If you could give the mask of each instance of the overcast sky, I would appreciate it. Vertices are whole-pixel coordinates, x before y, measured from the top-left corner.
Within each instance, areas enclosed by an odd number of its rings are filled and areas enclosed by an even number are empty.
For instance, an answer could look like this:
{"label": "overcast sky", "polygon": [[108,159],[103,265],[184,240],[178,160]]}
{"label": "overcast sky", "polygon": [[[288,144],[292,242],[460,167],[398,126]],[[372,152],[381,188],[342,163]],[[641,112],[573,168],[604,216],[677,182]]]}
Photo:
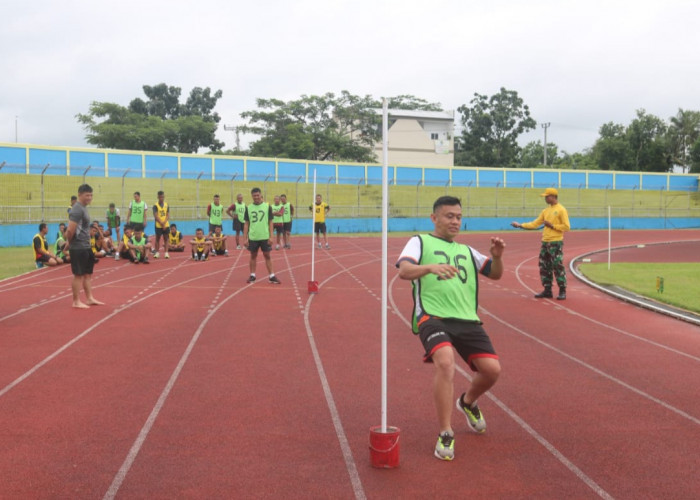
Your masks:
{"label": "overcast sky", "polygon": [[700,29],[700,2],[688,0],[485,0],[296,0],[212,1],[149,0],[93,1],[0,1],[0,142],[18,142],[62,146],[88,146],[75,114],[87,112],[91,100],[128,104],[134,97],[143,97],[142,85],[164,83],[182,88],[183,97],[196,85],[224,91],[216,109],[222,117],[218,137],[233,148],[235,137],[221,126],[239,124],[241,111],[255,109],[255,98],[294,99],[306,95],[347,90],[357,95],[388,96],[410,94],[442,105],[447,111],[469,103],[475,92],[491,96],[502,87],[519,92],[539,126],[520,142],[543,139],[542,123],[549,122],[548,140],[571,154],[593,145],[601,125],[610,121],[627,125],[640,107],[667,121],[679,108],[700,110]]}

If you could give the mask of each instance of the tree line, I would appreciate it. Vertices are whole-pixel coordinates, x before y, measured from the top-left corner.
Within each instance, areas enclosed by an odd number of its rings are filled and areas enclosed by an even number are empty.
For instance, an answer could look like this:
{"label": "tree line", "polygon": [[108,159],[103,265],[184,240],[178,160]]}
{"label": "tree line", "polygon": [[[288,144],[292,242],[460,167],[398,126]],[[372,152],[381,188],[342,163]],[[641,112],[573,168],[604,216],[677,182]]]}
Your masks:
{"label": "tree line", "polygon": [[[101,148],[195,153],[205,148],[211,153],[321,161],[378,162],[373,146],[381,141],[381,101],[369,95],[361,96],[345,91],[320,95],[303,95],[294,100],[256,99],[256,109],[241,112],[243,123],[235,128],[235,132],[252,134],[258,137],[244,149],[239,146],[227,149],[215,136],[221,118],[214,110],[223,91],[194,87],[185,101],[181,103],[182,88],[161,84],[153,86],[143,85],[144,98],[136,97],[127,106],[106,102],[92,102],[87,113],[75,116],[85,129],[87,142]],[[667,121],[639,108],[634,119],[627,125],[611,122],[601,125],[596,143],[581,152],[570,153],[561,151],[555,143],[546,143],[548,167],[629,171],[668,172],[676,165],[690,172],[700,172],[700,111],[681,110]],[[455,166],[530,168],[542,167],[545,154],[543,141],[533,141],[521,147],[517,141],[522,134],[536,128],[537,122],[517,91],[501,88],[499,92],[490,96],[475,93],[469,102],[458,107],[454,157]],[[427,101],[411,94],[388,98],[389,109],[432,111],[443,111],[441,104]]]}

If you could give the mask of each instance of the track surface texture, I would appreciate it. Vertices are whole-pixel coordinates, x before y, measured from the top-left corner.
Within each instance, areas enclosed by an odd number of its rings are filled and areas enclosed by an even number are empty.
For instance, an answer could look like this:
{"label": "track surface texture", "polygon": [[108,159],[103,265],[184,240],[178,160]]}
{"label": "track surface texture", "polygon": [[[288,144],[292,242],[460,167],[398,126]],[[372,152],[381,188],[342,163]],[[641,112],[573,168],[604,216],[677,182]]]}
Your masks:
{"label": "track surface texture", "polygon": [[[315,277],[321,289],[317,295],[306,292],[311,275],[311,239],[295,237],[292,250],[272,252],[280,287],[267,283],[261,257],[257,283],[247,284],[248,254],[244,251],[198,263],[181,254],[143,266],[105,260],[97,265],[93,280],[95,296],[107,304],[81,311],[71,308],[69,266],[45,269],[0,282],[0,498],[459,498],[692,499],[700,496],[700,327],[618,301],[570,277],[567,301],[533,299],[540,287],[537,263],[539,232],[504,232],[506,272],[500,282],[480,278],[480,314],[504,367],[499,383],[479,401],[489,427],[483,436],[468,432],[463,417],[455,413],[455,461],[445,463],[432,457],[438,429],[431,393],[433,366],[422,362],[422,348],[409,329],[412,302],[409,282],[398,280],[393,265],[408,238],[389,238],[388,351],[388,424],[400,428],[400,467],[381,470],[370,466],[369,429],[381,420],[381,238],[332,238],[332,250],[316,250]],[[700,240],[700,231],[615,231],[612,246]],[[566,259],[607,247],[607,232],[572,232],[565,236]],[[673,245],[648,245],[643,252],[651,261],[684,260]],[[490,235],[464,233],[458,238],[487,254]],[[456,395],[469,386],[470,371],[461,361],[455,379]]]}

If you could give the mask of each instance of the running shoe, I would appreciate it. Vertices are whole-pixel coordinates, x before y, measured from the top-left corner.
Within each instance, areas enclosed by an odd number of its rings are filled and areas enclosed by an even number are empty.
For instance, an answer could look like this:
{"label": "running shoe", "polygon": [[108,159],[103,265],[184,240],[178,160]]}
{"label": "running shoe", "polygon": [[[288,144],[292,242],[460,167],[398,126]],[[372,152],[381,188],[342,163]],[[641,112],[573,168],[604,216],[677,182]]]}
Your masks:
{"label": "running shoe", "polygon": [[142,262],[145,264],[150,264],[149,259],[146,257],[145,256]]}
{"label": "running shoe", "polygon": [[199,256],[197,255],[193,255],[192,258],[192,260],[198,261],[199,260]]}
{"label": "running shoe", "polygon": [[318,248],[321,249],[322,248],[322,244],[320,243],[318,243]]}
{"label": "running shoe", "polygon": [[241,245],[237,245],[237,250],[241,250],[242,249]]}
{"label": "running shoe", "polygon": [[153,256],[155,258],[153,259],[158,259],[160,255],[159,252],[155,252]]}
{"label": "running shoe", "polygon": [[276,276],[271,276],[269,279],[269,283],[274,284],[282,284]]}
{"label": "running shoe", "polygon": [[256,281],[256,276],[252,275],[251,274],[246,282],[247,283],[252,283]]}
{"label": "running shoe", "polygon": [[446,431],[439,435],[435,448],[434,453],[435,457],[441,460],[450,461],[454,459],[454,436]]}
{"label": "running shoe", "polygon": [[330,249],[330,246],[327,242],[325,246],[326,249]]}
{"label": "running shoe", "polygon": [[228,250],[225,250],[224,255],[226,257],[230,256],[229,255]]}
{"label": "running shoe", "polygon": [[120,254],[118,253],[116,253],[114,259],[115,261],[119,261],[120,259]]}
{"label": "running shoe", "polygon": [[167,252],[165,252],[164,257],[165,259],[169,259],[170,257],[169,258],[169,253]]}
{"label": "running shoe", "polygon": [[476,402],[472,403],[471,406],[466,406],[463,402],[463,398],[466,393],[464,393],[457,399],[456,404],[457,408],[465,415],[469,428],[478,433],[483,433],[486,429],[486,422]]}

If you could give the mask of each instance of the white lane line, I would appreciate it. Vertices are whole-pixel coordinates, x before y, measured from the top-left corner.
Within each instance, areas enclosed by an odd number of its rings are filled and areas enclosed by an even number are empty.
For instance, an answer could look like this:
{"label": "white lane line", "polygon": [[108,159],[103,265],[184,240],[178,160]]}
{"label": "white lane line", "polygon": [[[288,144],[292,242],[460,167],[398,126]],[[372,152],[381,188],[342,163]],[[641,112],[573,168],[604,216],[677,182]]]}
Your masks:
{"label": "white lane line", "polygon": [[[558,303],[553,305],[572,314],[595,324],[601,327],[608,329],[625,336],[632,338],[695,361],[700,362],[700,358],[671,347],[648,339],[634,334],[590,317],[576,311],[560,303]],[[523,287],[528,290],[535,292],[530,287],[526,285],[520,277],[519,271],[521,266],[533,258],[529,258],[521,262],[516,268],[515,273],[516,277]],[[549,304],[549,300],[543,304]]]}
{"label": "white lane line", "polygon": [[[315,294],[310,294],[304,312],[304,320],[306,328],[308,341],[312,352],[327,404],[342,452],[346,466],[347,471],[357,500],[365,500],[366,496],[355,461],[352,454],[352,450],[346,436],[339,413],[337,409],[321,358],[316,345],[309,319],[309,314]],[[319,290],[322,290],[324,285],[339,275],[348,272],[352,268],[346,268],[339,263],[332,255],[331,259],[335,261],[342,269],[319,284]],[[367,265],[367,261],[352,267],[357,267]]]}
{"label": "white lane line", "polygon": [[[222,301],[206,315],[195,332],[159,397],[157,401],[129,451],[123,463],[104,496],[105,500],[114,498],[131,468],[175,384],[183,368],[195,346],[205,326],[218,310],[231,299],[253,284],[249,284],[237,290]],[[235,263],[230,268],[219,288],[219,291],[223,290],[227,284],[235,267]]]}
{"label": "white lane line", "polygon": [[[542,445],[563,465],[597,494],[602,498],[609,500],[614,498],[601,487],[590,477],[581,470],[553,445],[535,430],[524,420],[493,394],[491,390],[484,394],[499,407],[532,437]],[[398,308],[394,300],[392,291],[394,284],[398,278],[398,273],[392,280],[389,288],[390,302],[397,315],[409,329],[412,325],[401,312]],[[457,366],[457,371],[471,382],[471,377],[461,367]]]}

